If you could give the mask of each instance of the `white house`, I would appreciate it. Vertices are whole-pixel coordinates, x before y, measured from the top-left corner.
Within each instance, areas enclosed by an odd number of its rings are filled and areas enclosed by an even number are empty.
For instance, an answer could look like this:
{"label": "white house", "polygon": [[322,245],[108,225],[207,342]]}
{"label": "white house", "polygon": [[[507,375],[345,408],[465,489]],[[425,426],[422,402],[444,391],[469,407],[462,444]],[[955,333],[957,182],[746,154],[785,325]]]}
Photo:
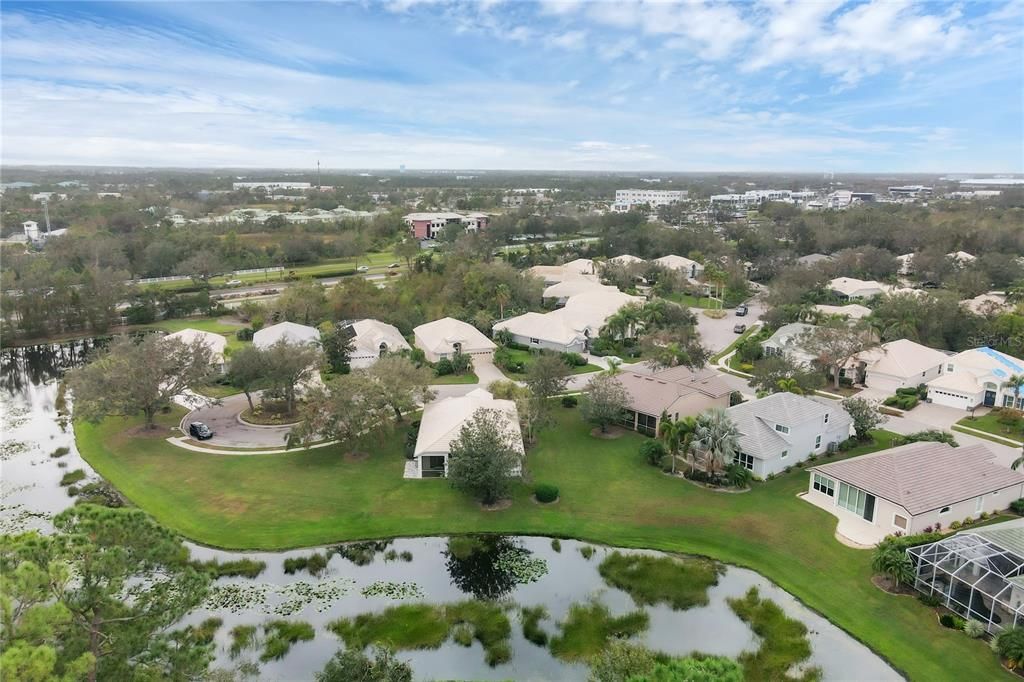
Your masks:
{"label": "white house", "polygon": [[1016,402],[1017,409],[1024,409],[1024,388],[1019,399],[1006,382],[1012,375],[1024,375],[1024,361],[987,347],[981,347],[964,351],[946,359],[942,375],[927,382],[928,398],[932,403],[963,409],[969,409],[980,405],[1010,407]]}
{"label": "white house", "polygon": [[[545,265],[532,266],[526,270],[527,274],[539,278],[548,286],[572,279],[588,279],[597,283],[598,279],[593,273],[594,269],[593,262],[585,259],[579,259],[569,264],[549,266]],[[590,263],[589,268],[585,263]]]}
{"label": "white house", "polygon": [[647,262],[643,259],[629,254],[623,254],[618,256],[608,259],[606,263],[618,265],[628,265],[641,264]]}
{"label": "white house", "polygon": [[949,356],[942,352],[906,339],[900,339],[860,353],[854,362],[857,366],[857,377],[868,387],[894,393],[897,389],[917,387],[941,375],[945,364]]}
{"label": "white house", "polygon": [[994,454],[985,446],[980,444],[955,448],[945,443],[925,441],[909,444],[836,462],[811,467],[808,491],[802,499],[828,511],[839,518],[838,533],[863,544],[875,544],[887,535],[899,532],[909,536],[937,523],[947,529],[952,522],[1005,509],[1013,501],[1024,496],[1024,474],[993,463]]}
{"label": "white house", "polygon": [[512,334],[513,341],[534,348],[547,349],[559,352],[573,352],[582,353],[588,351],[592,340],[598,337],[601,329],[609,318],[625,305],[645,303],[644,297],[627,295],[612,287],[583,291],[568,298],[562,308],[543,314],[531,312],[496,323],[493,327],[494,332],[505,330]]}
{"label": "white house", "polygon": [[608,285],[603,285],[589,278],[575,278],[563,280],[544,289],[542,299],[555,299],[558,305],[562,305],[573,296],[592,291],[604,291],[608,293],[619,293],[618,287]]}
{"label": "white house", "polygon": [[352,340],[353,348],[350,358],[350,365],[354,368],[365,368],[371,366],[384,354],[412,349],[397,328],[392,325],[372,319],[364,319],[353,323],[350,327],[354,335]]}
{"label": "white house", "polygon": [[761,345],[766,356],[785,356],[797,363],[808,364],[816,358],[814,356],[804,351],[800,344],[800,337],[807,332],[814,329],[813,325],[796,322],[781,326],[767,339]]}
{"label": "white house", "polygon": [[1007,301],[1005,295],[993,292],[981,294],[973,298],[961,301],[961,305],[965,307],[973,313],[979,315],[988,315],[995,314],[1006,311],[1012,307]]}
{"label": "white house", "polygon": [[824,315],[836,315],[856,320],[863,319],[872,313],[871,309],[865,306],[858,304],[849,304],[841,306],[822,304],[814,305],[815,310]]}
{"label": "white house", "polygon": [[210,350],[212,364],[221,372],[225,372],[225,352],[227,344],[227,340],[223,335],[190,328],[166,335],[163,339],[167,340],[176,339],[187,345],[191,345],[197,341],[201,341]]}
{"label": "white house", "polygon": [[281,341],[292,345],[311,344],[318,344],[320,340],[320,331],[313,327],[285,321],[259,330],[253,335],[253,345],[258,348],[265,349]]}
{"label": "white house", "polygon": [[780,391],[762,398],[729,407],[726,412],[740,430],[739,451],[733,461],[750,470],[760,479],[781,472],[788,466],[798,464],[812,454],[820,454],[850,437],[851,417],[837,402],[806,397]]}
{"label": "white house", "polygon": [[829,281],[828,288],[846,299],[865,299],[879,296],[892,290],[891,286],[871,280],[863,280],[847,277],[839,277]]}
{"label": "white house", "polygon": [[[448,459],[452,443],[460,434],[463,428],[479,410],[492,410],[498,413],[514,448],[522,458],[525,454],[515,401],[495,399],[490,392],[478,388],[463,396],[451,397],[429,403],[424,408],[415,446],[413,459],[406,465],[405,478],[443,477],[447,475]],[[521,474],[521,464],[515,466],[512,473],[517,476]]]}
{"label": "white house", "polygon": [[447,317],[414,328],[414,342],[417,347],[423,350],[428,361],[436,362],[443,358],[450,358],[458,352],[473,356],[485,356],[490,359],[497,345],[471,325],[453,318]]}
{"label": "white house", "polygon": [[666,268],[680,272],[685,277],[689,279],[697,279],[704,270],[704,266],[690,259],[675,255],[667,255],[656,259],[652,261]]}

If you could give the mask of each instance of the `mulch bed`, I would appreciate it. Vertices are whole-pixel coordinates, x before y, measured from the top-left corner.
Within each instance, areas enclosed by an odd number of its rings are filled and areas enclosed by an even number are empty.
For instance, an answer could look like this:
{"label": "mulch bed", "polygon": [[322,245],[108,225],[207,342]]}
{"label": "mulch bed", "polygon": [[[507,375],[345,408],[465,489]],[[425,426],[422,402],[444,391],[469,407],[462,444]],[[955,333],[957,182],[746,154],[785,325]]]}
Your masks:
{"label": "mulch bed", "polygon": [[344,461],[349,462],[360,462],[364,461],[369,458],[369,453],[361,451],[349,451],[351,452],[346,452],[343,456]]}
{"label": "mulch bed", "polygon": [[537,499],[535,495],[531,495],[531,501],[535,504],[541,506],[552,506],[558,504],[560,501],[560,496],[554,500],[550,502],[542,502]]}
{"label": "mulch bed", "polygon": [[612,440],[620,438],[625,434],[625,430],[620,427],[612,426],[606,432],[602,432],[598,426],[590,431],[590,435],[593,437],[608,440]]}
{"label": "mulch bed", "polygon": [[497,502],[492,505],[487,505],[480,502],[479,507],[482,511],[488,511],[488,512],[505,510],[512,506],[513,500],[511,499],[505,499]]}
{"label": "mulch bed", "polygon": [[908,587],[903,585],[895,587],[889,577],[881,574],[872,575],[871,581],[874,586],[879,589],[888,594],[900,596],[915,596],[916,592]]}

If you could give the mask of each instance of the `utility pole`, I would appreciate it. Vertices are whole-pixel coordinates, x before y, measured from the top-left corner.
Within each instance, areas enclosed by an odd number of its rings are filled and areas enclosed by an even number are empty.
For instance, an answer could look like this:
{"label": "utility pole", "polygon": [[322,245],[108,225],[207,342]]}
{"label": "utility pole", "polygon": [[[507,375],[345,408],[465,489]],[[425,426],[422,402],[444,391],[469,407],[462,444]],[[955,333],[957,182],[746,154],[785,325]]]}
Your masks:
{"label": "utility pole", "polygon": [[318,192],[321,191],[321,183],[320,166],[320,162],[318,159],[317,164],[317,188]]}

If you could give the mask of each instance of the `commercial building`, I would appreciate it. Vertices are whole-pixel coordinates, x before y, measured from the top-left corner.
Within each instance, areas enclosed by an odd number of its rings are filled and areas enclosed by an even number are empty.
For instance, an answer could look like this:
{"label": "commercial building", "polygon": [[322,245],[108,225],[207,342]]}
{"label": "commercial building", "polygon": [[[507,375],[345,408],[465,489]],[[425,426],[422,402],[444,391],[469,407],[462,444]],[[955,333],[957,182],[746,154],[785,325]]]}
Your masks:
{"label": "commercial building", "polygon": [[243,190],[251,190],[262,189],[266,191],[279,190],[307,190],[312,188],[311,183],[305,182],[275,181],[264,181],[260,182],[233,182],[232,189],[236,191]]}
{"label": "commercial building", "polygon": [[627,189],[616,191],[612,210],[616,212],[627,212],[634,206],[647,204],[652,208],[673,204],[685,200],[689,193],[684,190]]}
{"label": "commercial building", "polygon": [[418,239],[435,239],[450,224],[461,224],[468,231],[475,231],[486,228],[489,220],[488,214],[480,213],[473,213],[465,214],[450,212],[423,212],[407,214],[403,219],[405,223],[411,230],[412,236]]}

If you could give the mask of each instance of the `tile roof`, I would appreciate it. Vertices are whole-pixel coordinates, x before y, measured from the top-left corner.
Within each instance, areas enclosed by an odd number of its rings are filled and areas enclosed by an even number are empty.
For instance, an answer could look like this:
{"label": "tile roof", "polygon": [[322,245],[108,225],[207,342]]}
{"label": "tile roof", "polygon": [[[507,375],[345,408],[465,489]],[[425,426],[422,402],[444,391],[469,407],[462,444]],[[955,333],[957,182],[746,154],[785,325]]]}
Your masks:
{"label": "tile roof", "polygon": [[914,515],[926,512],[1011,486],[1024,484],[1024,474],[992,463],[993,453],[981,444],[956,448],[944,443],[932,442],[918,442],[838,462],[816,466],[812,470],[844,482],[901,506]]}
{"label": "tile roof", "polygon": [[942,352],[906,339],[899,339],[882,345],[859,354],[859,359],[866,363],[868,370],[899,377],[915,377],[926,371],[943,364],[948,360],[949,356]]}

